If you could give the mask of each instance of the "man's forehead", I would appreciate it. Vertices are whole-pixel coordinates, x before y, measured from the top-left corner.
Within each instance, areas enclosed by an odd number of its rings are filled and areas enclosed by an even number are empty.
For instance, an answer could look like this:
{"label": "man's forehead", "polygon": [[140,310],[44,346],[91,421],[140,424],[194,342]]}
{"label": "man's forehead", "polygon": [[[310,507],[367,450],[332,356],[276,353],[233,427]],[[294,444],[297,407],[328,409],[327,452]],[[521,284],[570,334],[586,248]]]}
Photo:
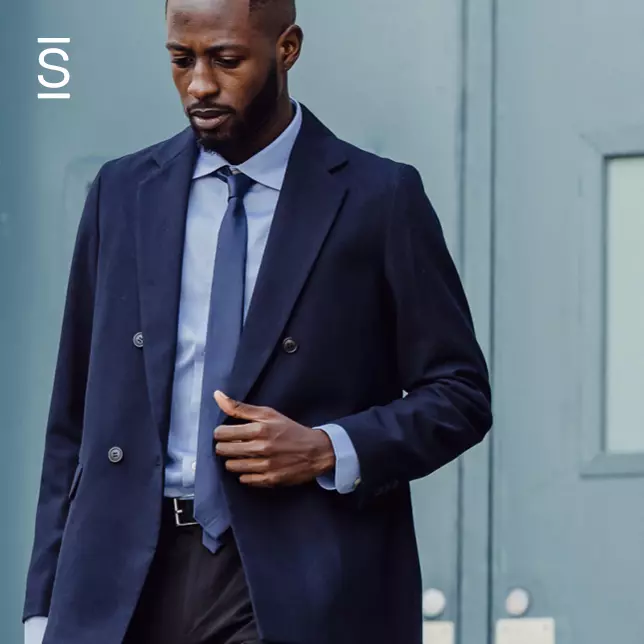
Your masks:
{"label": "man's forehead", "polygon": [[196,23],[219,24],[223,23],[234,24],[248,24],[250,13],[250,0],[168,0],[168,20],[178,26],[192,26]]}

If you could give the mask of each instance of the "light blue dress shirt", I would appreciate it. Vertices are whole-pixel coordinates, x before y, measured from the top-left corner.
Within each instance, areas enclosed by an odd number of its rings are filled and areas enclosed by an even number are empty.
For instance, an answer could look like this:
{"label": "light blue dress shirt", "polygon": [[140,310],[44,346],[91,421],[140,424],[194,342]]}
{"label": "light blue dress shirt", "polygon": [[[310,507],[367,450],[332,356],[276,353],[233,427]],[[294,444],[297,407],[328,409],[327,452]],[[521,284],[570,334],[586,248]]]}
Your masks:
{"label": "light blue dress shirt", "polygon": [[[177,346],[166,471],[165,496],[188,497],[193,495],[202,382],[210,295],[218,232],[228,203],[228,186],[211,173],[229,164],[220,154],[202,151],[196,163],[188,206],[178,327]],[[295,116],[285,131],[270,145],[245,162],[234,167],[256,181],[244,200],[248,223],[248,244],[244,309],[244,320],[247,314],[292,149],[301,127],[302,117],[300,106],[294,101]],[[323,488],[344,493],[352,492],[359,482],[360,472],[358,458],[352,443],[344,429],[337,425],[330,424],[319,427],[330,436],[336,457],[335,473],[317,479]]]}

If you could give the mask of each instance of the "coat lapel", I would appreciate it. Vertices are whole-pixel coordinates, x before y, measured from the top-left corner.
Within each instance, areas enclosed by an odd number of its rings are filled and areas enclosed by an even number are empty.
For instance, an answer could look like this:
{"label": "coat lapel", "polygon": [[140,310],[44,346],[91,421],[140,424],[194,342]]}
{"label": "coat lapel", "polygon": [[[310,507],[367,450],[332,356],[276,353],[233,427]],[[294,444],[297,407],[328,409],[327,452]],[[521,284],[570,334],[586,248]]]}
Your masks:
{"label": "coat lapel", "polygon": [[262,371],[281,336],[302,289],[345,198],[347,188],[341,179],[341,173],[333,174],[346,160],[336,138],[307,110],[303,107],[303,125],[291,155],[241,339],[229,386],[229,395],[241,400],[245,399]]}
{"label": "coat lapel", "polygon": [[145,347],[143,352],[152,413],[162,438],[166,436],[169,428],[172,386],[177,344],[177,330],[186,217],[192,177],[198,149],[192,132],[187,128],[158,150],[156,157],[159,166],[140,183],[137,198],[136,227],[138,276],[141,321]]}

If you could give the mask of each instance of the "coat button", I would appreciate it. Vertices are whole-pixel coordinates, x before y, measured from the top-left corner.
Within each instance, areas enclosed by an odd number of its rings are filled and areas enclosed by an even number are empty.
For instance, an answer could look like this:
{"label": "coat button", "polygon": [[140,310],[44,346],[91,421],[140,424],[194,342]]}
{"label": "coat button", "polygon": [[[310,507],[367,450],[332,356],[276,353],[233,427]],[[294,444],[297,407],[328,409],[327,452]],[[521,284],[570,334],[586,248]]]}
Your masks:
{"label": "coat button", "polygon": [[289,337],[283,340],[282,346],[285,352],[289,354],[293,354],[298,350],[299,346],[293,338]]}
{"label": "coat button", "polygon": [[123,458],[123,451],[120,447],[116,446],[110,449],[108,453],[108,457],[111,463],[115,464],[120,462]]}
{"label": "coat button", "polygon": [[138,348],[142,348],[144,344],[143,332],[137,332],[133,337],[133,342],[134,346]]}

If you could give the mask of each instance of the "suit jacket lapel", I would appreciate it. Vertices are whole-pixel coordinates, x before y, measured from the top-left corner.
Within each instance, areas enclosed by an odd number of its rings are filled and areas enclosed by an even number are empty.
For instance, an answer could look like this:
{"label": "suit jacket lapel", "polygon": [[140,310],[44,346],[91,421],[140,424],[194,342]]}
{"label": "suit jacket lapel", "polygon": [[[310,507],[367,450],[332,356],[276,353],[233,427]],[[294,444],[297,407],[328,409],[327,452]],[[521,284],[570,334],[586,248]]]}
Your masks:
{"label": "suit jacket lapel", "polygon": [[336,138],[307,110],[303,107],[303,124],[291,156],[244,327],[229,387],[229,395],[242,400],[246,397],[262,371],[281,336],[295,304],[343,202],[347,189],[340,176],[331,172],[346,162]]}
{"label": "suit jacket lapel", "polygon": [[137,256],[141,322],[144,341],[144,359],[152,413],[162,438],[166,438],[169,427],[172,387],[177,345],[177,330],[186,217],[192,177],[198,149],[191,130],[187,129],[157,150],[156,157],[159,166],[140,183],[137,197],[136,222]]}

